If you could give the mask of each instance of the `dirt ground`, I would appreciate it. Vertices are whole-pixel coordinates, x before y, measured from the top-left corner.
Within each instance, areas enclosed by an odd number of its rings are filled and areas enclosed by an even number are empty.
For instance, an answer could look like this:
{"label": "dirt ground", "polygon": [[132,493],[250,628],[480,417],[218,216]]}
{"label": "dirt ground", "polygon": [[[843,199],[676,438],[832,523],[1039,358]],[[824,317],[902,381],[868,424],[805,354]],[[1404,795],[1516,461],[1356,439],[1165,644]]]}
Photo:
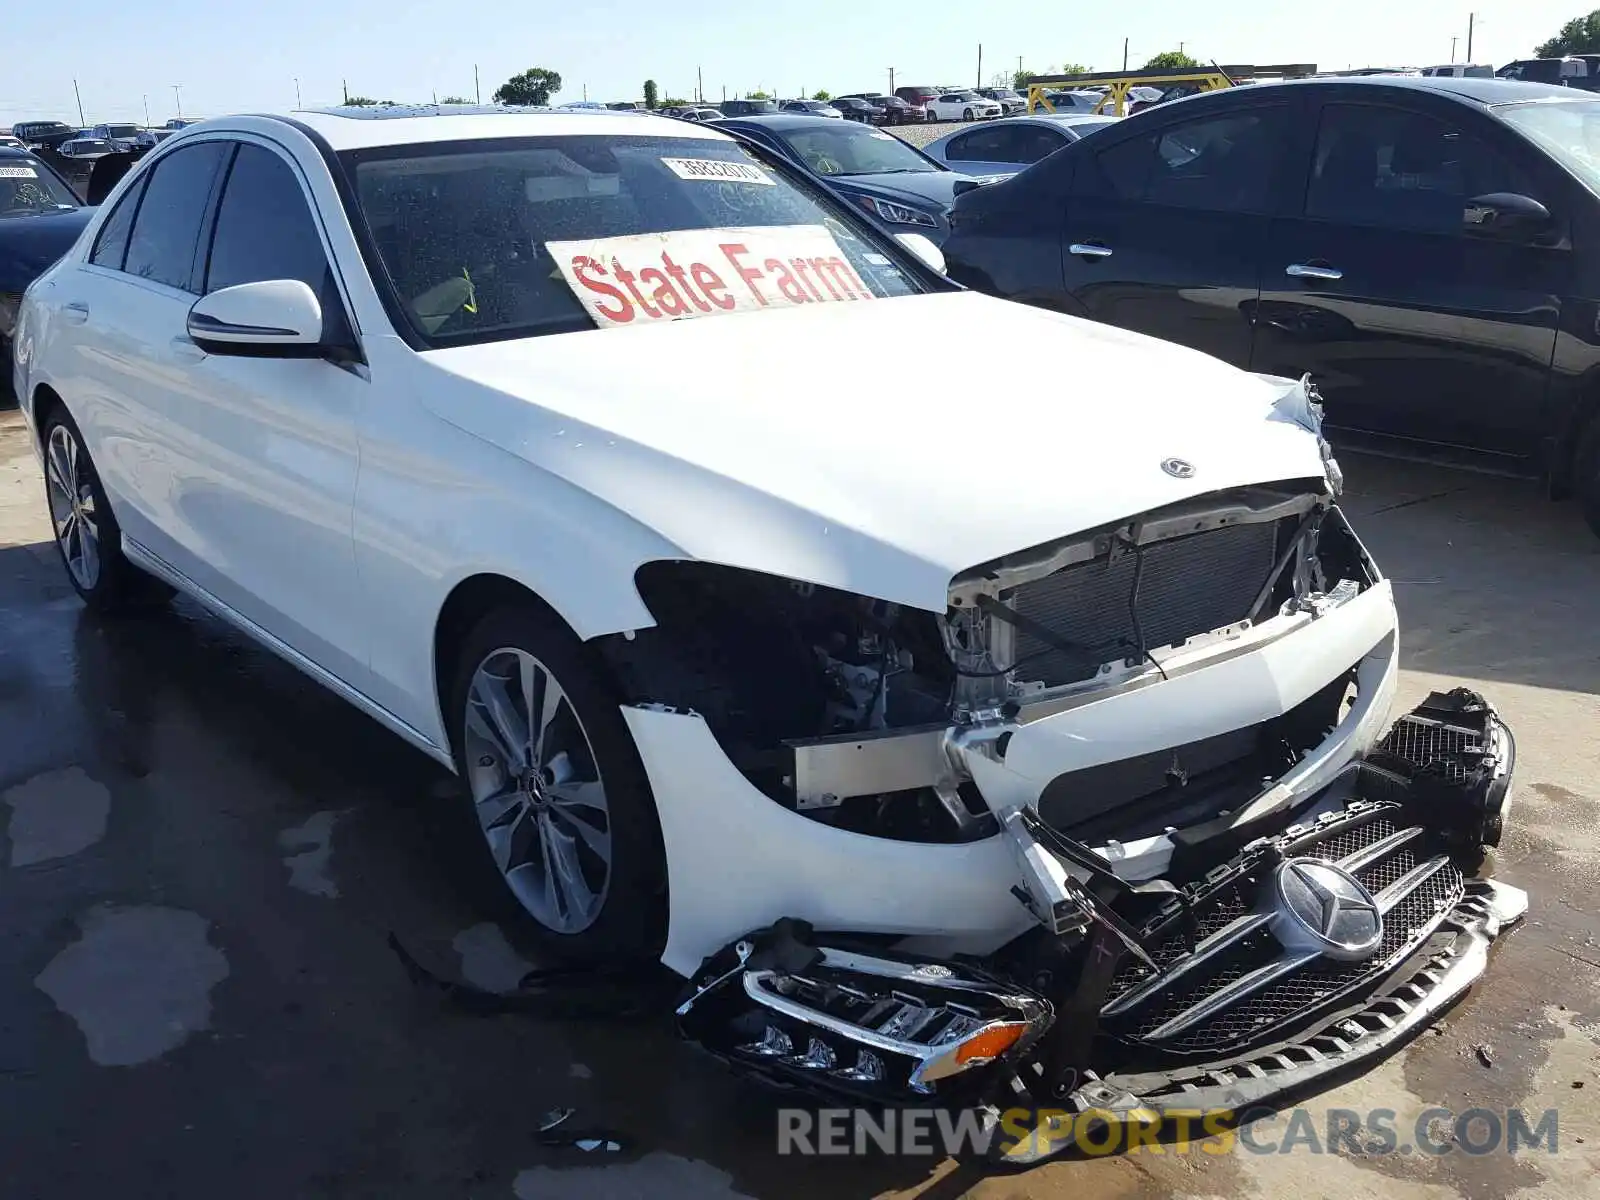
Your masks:
{"label": "dirt ground", "polygon": [[[391,930],[431,963],[490,986],[517,978],[525,958],[464,903],[432,854],[440,811],[455,795],[439,768],[187,603],[129,622],[91,618],[70,591],[50,541],[40,479],[15,409],[0,412],[0,844],[0,1192],[5,1197],[197,1196],[260,1197],[691,1197],[910,1196],[1110,1200],[1114,1197],[1592,1197],[1600,1193],[1600,604],[1600,547],[1570,507],[1546,504],[1532,485],[1347,456],[1352,519],[1398,587],[1404,641],[1402,709],[1432,688],[1467,681],[1498,703],[1519,738],[1518,793],[1497,873],[1531,893],[1529,918],[1497,945],[1488,975],[1441,1024],[1369,1073],[1306,1102],[1319,1129],[1328,1108],[1393,1109],[1402,1132],[1427,1107],[1558,1110],[1558,1152],[1422,1155],[1166,1152],[1053,1164],[1025,1174],[986,1178],[940,1159],[806,1160],[776,1156],[774,1100],[675,1043],[663,1018],[626,1022],[467,1016],[416,990],[385,943]],[[539,1144],[545,1113],[572,1107],[568,1127],[606,1131],[623,1149],[589,1154]]]}

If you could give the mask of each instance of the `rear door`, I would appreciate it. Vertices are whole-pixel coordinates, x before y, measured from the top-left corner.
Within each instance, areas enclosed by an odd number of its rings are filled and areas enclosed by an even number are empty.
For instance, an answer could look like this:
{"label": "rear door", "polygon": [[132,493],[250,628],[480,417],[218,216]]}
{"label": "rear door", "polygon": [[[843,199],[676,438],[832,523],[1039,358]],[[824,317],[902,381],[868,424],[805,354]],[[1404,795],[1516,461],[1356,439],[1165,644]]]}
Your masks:
{"label": "rear door", "polygon": [[1564,226],[1566,191],[1522,144],[1488,117],[1450,101],[1436,104],[1390,93],[1384,103],[1327,102],[1322,110],[1302,212],[1274,224],[1264,276],[1253,369],[1287,375],[1309,371],[1323,394],[1330,426],[1417,443],[1442,444],[1520,457],[1535,453],[1563,291],[1569,290],[1572,255],[1559,231],[1542,244],[1497,240],[1470,233],[1466,215],[1473,198],[1493,193],[1528,195],[1544,203]]}
{"label": "rear door", "polygon": [[1286,184],[1299,157],[1284,150],[1296,144],[1301,109],[1292,97],[1250,97],[1251,102],[1208,106],[1184,119],[1131,122],[1135,129],[1102,131],[1093,141],[1093,152],[1080,152],[1060,247],[1065,287],[1094,319],[1191,346],[1243,367],[1250,361],[1253,316],[1265,230],[1284,200]]}

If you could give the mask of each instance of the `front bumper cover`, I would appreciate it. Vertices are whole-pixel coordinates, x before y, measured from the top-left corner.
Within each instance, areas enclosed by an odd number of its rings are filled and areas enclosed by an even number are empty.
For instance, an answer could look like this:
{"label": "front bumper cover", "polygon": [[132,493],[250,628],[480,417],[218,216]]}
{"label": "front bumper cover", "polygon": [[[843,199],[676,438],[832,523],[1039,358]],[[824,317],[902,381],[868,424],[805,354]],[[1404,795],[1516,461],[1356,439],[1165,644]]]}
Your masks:
{"label": "front bumper cover", "polygon": [[[1487,967],[1489,945],[1527,910],[1526,894],[1503,883],[1470,876],[1490,828],[1497,839],[1514,761],[1514,742],[1482,697],[1461,691],[1432,697],[1397,723],[1370,763],[1354,763],[1302,810],[1240,847],[1237,838],[1211,835],[1212,857],[1188,855],[1185,882],[1127,890],[1090,871],[1095,924],[1044,923],[990,956],[939,960],[894,952],[888,938],[815,936],[804,923],[780,922],[705,960],[678,1012],[682,1034],[740,1071],[777,1084],[855,1103],[960,1105],[985,1115],[988,1159],[1019,1168],[1068,1151],[1089,1122],[1151,1122],[1167,1114],[1225,1111],[1234,1114],[1312,1086],[1388,1052],[1454,1002]],[[1344,876],[1376,914],[1371,944],[1355,953],[1306,948],[1289,935],[1281,893],[1284,874],[1300,862]],[[1124,899],[1144,923],[1110,911]],[[1450,735],[1418,737],[1419,720]]]}

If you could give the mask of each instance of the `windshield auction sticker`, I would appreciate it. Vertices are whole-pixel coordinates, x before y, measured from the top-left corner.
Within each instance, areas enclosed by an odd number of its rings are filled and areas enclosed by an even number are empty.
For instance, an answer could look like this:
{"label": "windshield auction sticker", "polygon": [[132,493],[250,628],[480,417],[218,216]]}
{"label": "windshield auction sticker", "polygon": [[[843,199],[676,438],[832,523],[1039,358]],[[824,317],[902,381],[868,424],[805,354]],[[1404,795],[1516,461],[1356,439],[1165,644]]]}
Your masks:
{"label": "windshield auction sticker", "polygon": [[733,182],[765,186],[776,186],[775,180],[759,167],[752,164],[735,161],[675,158],[662,158],[660,162],[681,179],[694,181]]}
{"label": "windshield auction sticker", "polygon": [[2,166],[0,170],[0,178],[37,178],[37,172],[30,166]]}
{"label": "windshield auction sticker", "polygon": [[545,243],[569,286],[601,329],[746,311],[875,298],[826,228],[814,225],[709,229]]}

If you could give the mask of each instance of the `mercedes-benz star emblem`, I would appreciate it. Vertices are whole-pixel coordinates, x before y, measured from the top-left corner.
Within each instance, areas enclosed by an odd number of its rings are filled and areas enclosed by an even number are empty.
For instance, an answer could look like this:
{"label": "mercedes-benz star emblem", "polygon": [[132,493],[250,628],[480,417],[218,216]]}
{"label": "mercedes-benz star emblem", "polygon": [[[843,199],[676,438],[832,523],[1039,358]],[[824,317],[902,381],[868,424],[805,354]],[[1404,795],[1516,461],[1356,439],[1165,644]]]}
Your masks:
{"label": "mercedes-benz star emblem", "polygon": [[1382,916],[1372,896],[1362,884],[1346,870],[1320,859],[1296,858],[1282,862],[1275,875],[1275,905],[1274,934],[1288,949],[1313,951],[1330,958],[1353,961],[1369,957],[1379,946],[1383,933]]}
{"label": "mercedes-benz star emblem", "polygon": [[1161,469],[1170,476],[1179,479],[1189,479],[1195,475],[1195,467],[1186,460],[1175,457],[1171,457],[1164,460],[1161,464]]}

